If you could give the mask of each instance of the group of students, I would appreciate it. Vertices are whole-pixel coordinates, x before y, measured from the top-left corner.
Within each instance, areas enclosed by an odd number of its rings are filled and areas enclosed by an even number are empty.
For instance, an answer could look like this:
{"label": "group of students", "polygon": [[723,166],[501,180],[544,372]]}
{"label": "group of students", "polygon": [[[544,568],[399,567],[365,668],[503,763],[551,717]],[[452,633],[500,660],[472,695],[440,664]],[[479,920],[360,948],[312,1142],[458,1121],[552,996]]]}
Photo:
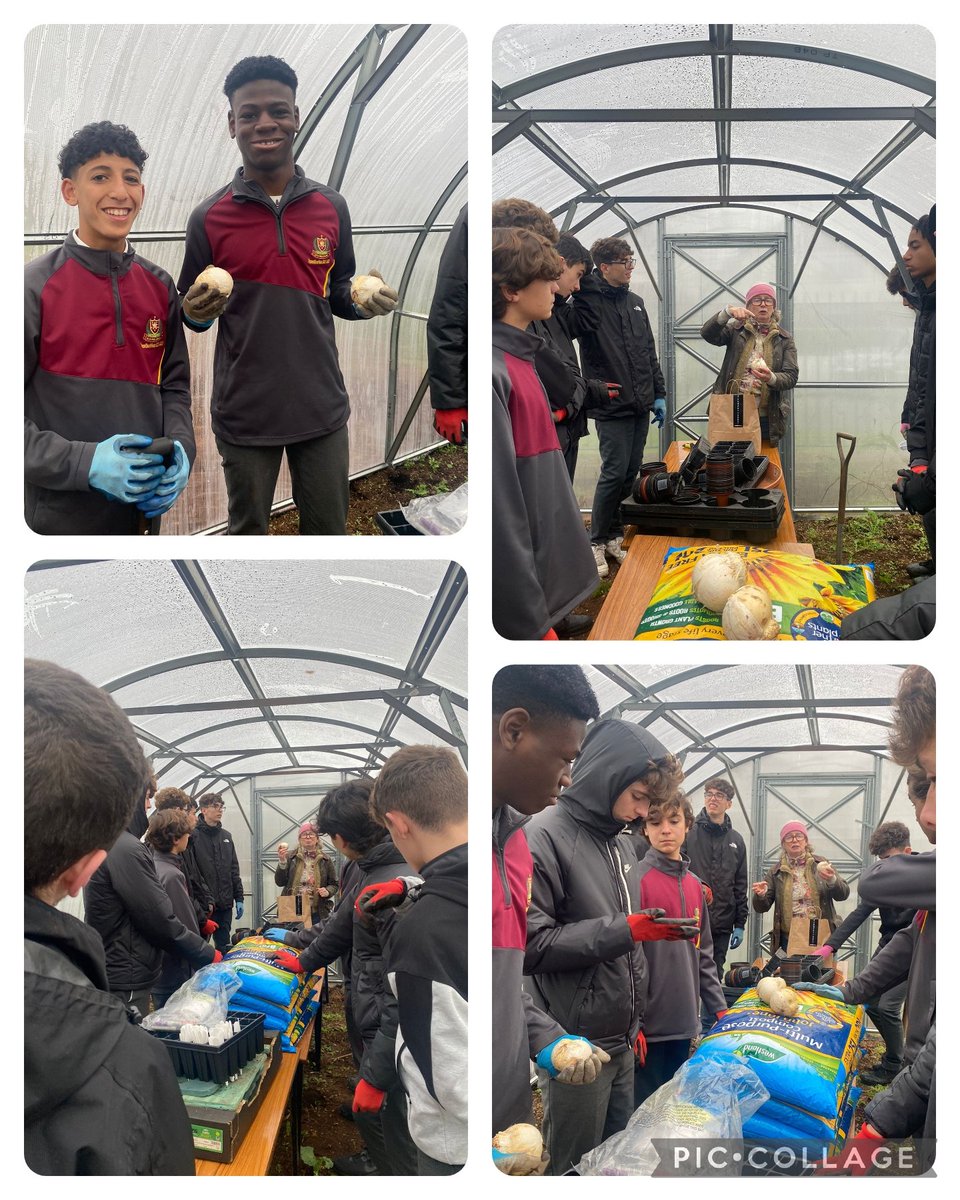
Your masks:
{"label": "group of students", "polygon": [[[695,821],[679,762],[645,727],[621,719],[599,718],[598,702],[581,668],[569,666],[514,666],[498,673],[493,689],[493,1134],[532,1119],[530,1060],[535,1061],[543,1102],[543,1156],[494,1152],[498,1167],[508,1174],[567,1174],[587,1152],[624,1128],[633,1112],[681,1067],[702,1027],[725,1015],[726,1005],[711,932],[712,895],[692,869],[685,847]],[[910,907],[909,919],[877,953],[859,977],[841,986],[810,985],[848,1003],[865,1003],[905,981],[909,1036],[895,1072],[874,1081],[891,1085],[871,1101],[856,1143],[914,1136],[931,1140],[935,1113],[935,856],[908,851],[895,859],[886,853],[860,877],[863,904]],[[926,668],[911,667],[901,676],[890,743],[891,757],[914,772],[920,828],[935,835],[935,683]],[[797,821],[784,827],[784,858],[754,890],[754,910],[762,913],[786,893],[775,880],[807,865]],[[819,917],[831,894],[846,895],[847,884],[826,870],[809,897],[802,885],[794,893],[802,911],[808,897]],[[560,1066],[570,1039],[585,1040],[592,1052],[576,1073]],[[745,907],[728,916],[747,920]]]}
{"label": "group of students", "polygon": [[[207,939],[219,933],[215,892],[208,891],[194,806],[178,789],[162,789],[148,823],[144,801],[152,776],[132,726],[110,696],[78,675],[51,663],[28,659],[25,670],[25,1160],[35,1173],[47,1175],[194,1174],[192,1132],[167,1049],[138,1026],[152,1005],[157,1008],[200,967],[223,957]],[[275,926],[266,933],[292,948],[276,950],[277,966],[308,974],[339,957],[345,961],[348,1018],[359,1075],[352,1108],[372,1165],[369,1174],[452,1174],[466,1158],[467,904],[467,782],[458,758],[449,748],[408,746],[391,756],[376,779],[358,778],[326,794],[315,824],[348,860],[336,907],[319,925],[298,934]],[[224,858],[236,853],[218,819],[210,825]],[[60,905],[83,890],[86,912],[82,922]]]}
{"label": "group of students", "polygon": [[[294,160],[294,139],[300,127],[296,72],[280,58],[265,56],[242,59],[225,77],[229,136],[236,140],[242,162],[231,182],[198,204],[189,218],[179,282],[135,252],[127,239],[144,202],[143,170],[148,155],[131,129],[104,120],[84,126],[63,146],[59,161],[62,199],[77,210],[79,225],[58,248],[27,264],[25,275],[25,472],[27,525],[40,534],[133,534],[159,531],[159,518],[175,504],[187,484],[196,453],[191,407],[190,366],[184,327],[201,334],[218,322],[211,402],[212,425],[223,466],[231,534],[266,534],[280,462],[286,452],[302,534],[344,534],[349,496],[348,397],[337,355],[333,317],[355,321],[391,313],[399,295],[384,282],[355,301],[350,292],[355,269],[352,228],[346,202],[336,190],[308,178]],[[227,272],[233,282],[200,280],[210,264]],[[157,447],[156,439],[170,439],[172,451]]]}

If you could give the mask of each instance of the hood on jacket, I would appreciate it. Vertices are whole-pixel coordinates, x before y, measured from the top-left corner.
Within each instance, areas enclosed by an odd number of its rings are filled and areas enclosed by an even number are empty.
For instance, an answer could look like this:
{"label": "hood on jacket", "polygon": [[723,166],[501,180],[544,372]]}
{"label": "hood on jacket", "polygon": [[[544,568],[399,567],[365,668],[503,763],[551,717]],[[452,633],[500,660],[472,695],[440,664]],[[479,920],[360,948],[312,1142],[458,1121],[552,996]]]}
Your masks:
{"label": "hood on jacket", "polygon": [[704,807],[695,819],[695,825],[702,828],[709,834],[713,836],[721,836],[728,833],[732,830],[732,825],[728,813],[724,813],[724,817],[722,823],[714,823],[711,819],[705,807]]}
{"label": "hood on jacket", "polygon": [[368,851],[364,855],[361,859],[357,860],[359,868],[364,872],[374,869],[383,865],[396,864],[402,864],[406,865],[406,861],[401,853],[396,847],[389,835],[385,832],[384,838]]}
{"label": "hood on jacket", "polygon": [[668,756],[667,748],[641,726],[621,719],[609,718],[595,722],[589,729],[573,769],[572,783],[559,797],[558,805],[568,809],[575,818],[605,837],[613,837],[625,828],[625,823],[612,817],[612,809],[619,796],[655,762]]}
{"label": "hood on jacket", "polygon": [[135,837],[139,840],[141,840],[149,825],[149,821],[143,803],[138,803],[135,808],[131,819],[126,828]]}
{"label": "hood on jacket", "polygon": [[466,908],[468,891],[467,880],[467,844],[465,843],[442,853],[423,866],[421,873],[424,882],[421,889],[421,898],[426,895],[435,895]]}

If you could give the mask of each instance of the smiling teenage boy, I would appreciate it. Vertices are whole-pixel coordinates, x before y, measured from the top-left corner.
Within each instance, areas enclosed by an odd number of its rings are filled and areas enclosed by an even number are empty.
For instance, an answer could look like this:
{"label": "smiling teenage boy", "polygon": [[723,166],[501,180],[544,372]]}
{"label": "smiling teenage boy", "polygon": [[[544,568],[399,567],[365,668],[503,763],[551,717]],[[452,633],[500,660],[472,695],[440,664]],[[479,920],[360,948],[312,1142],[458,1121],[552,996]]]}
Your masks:
{"label": "smiling teenage boy", "polygon": [[[61,194],[65,202],[78,210],[79,227],[57,248],[26,265],[25,278],[25,520],[34,532],[54,534],[137,534],[173,505],[187,483],[195,448],[190,408],[189,365],[176,292],[168,274],[134,252],[126,240],[144,201],[142,171],[147,155],[130,129],[101,120],[77,131],[60,152]],[[175,442],[174,461],[165,469],[160,455],[144,453],[151,440],[167,436]]]}
{"label": "smiling teenage boy", "polygon": [[[295,137],[300,127],[296,73],[283,59],[267,56],[241,59],[225,77],[229,136],[235,139],[243,162],[231,182],[203,201],[190,216],[179,283],[185,325],[201,333],[219,318],[211,402],[212,425],[226,476],[229,534],[266,534],[279,469],[285,451],[302,534],[344,534],[348,502],[349,449],[348,438],[349,400],[338,360],[333,317],[354,320],[387,314],[397,306],[398,294],[385,284],[362,304],[350,298],[355,264],[350,216],[344,198],[333,189],[306,177],[294,160]],[[228,272],[234,280],[230,296],[196,279],[210,263]]]}

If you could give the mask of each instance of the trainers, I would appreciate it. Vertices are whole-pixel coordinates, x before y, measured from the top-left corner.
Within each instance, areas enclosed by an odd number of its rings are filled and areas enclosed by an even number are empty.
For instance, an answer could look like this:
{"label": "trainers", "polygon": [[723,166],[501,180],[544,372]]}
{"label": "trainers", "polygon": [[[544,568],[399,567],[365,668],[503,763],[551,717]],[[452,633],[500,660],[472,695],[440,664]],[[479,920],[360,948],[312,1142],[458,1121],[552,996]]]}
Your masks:
{"label": "trainers", "polygon": [[336,1174],[357,1176],[378,1174],[375,1166],[367,1151],[363,1150],[359,1153],[353,1155],[333,1158],[333,1169]]}
{"label": "trainers", "polygon": [[900,1069],[882,1061],[874,1067],[860,1073],[860,1082],[869,1086],[886,1085],[892,1082],[900,1072]]}
{"label": "trainers", "polygon": [[622,535],[606,542],[604,548],[606,555],[620,563],[624,561],[627,555],[627,551],[622,548]]}
{"label": "trainers", "polygon": [[593,617],[581,614],[572,614],[565,617],[554,625],[554,631],[560,639],[578,636],[587,633],[593,624]]}
{"label": "trainers", "polygon": [[606,561],[605,546],[599,543],[591,543],[593,553],[599,577],[606,578],[609,573],[609,568]]}

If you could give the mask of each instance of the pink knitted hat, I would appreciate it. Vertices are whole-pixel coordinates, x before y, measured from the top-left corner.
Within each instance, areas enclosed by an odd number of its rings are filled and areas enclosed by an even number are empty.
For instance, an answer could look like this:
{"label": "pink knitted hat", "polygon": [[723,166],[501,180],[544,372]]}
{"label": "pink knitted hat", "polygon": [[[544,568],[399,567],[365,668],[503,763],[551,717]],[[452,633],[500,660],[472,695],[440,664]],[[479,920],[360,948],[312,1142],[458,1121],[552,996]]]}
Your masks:
{"label": "pink knitted hat", "polygon": [[749,304],[751,300],[759,296],[770,296],[776,305],[776,292],[772,285],[764,283],[756,283],[746,292],[745,305]]}
{"label": "pink knitted hat", "polygon": [[306,832],[317,834],[317,830],[312,821],[306,821],[301,824],[298,837]]}
{"label": "pink knitted hat", "polygon": [[782,844],[786,835],[792,832],[801,832],[806,838],[808,835],[808,831],[806,826],[800,821],[789,821],[781,828],[779,837]]}

